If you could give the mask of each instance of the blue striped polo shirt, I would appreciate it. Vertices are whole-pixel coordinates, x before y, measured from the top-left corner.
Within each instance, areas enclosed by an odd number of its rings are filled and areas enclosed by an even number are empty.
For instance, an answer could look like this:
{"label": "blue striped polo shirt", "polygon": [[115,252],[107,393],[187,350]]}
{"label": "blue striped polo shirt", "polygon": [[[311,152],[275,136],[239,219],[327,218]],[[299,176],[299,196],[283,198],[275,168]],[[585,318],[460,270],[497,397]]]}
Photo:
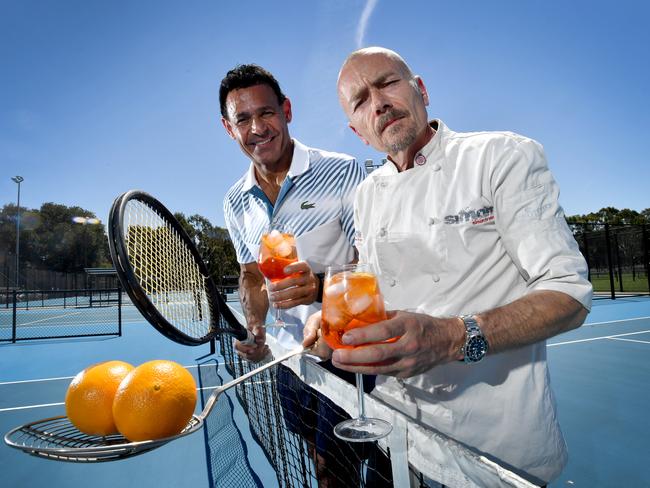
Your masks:
{"label": "blue striped polo shirt", "polygon": [[[293,139],[294,151],[290,169],[273,206],[256,181],[254,167],[251,162],[249,169],[228,191],[224,200],[224,213],[226,224],[236,251],[238,262],[243,264],[257,261],[260,237],[270,223],[288,225],[295,235],[299,259],[307,261],[315,273],[324,272],[327,265],[350,263],[354,257],[354,235],[353,206],[356,187],[366,176],[365,169],[352,156],[310,148]],[[319,303],[308,306],[298,306],[283,312],[284,320],[303,323],[308,316],[319,309]],[[302,327],[292,327],[298,334],[296,338],[299,343],[302,336]],[[282,329],[280,336],[288,329]]]}
{"label": "blue striped polo shirt", "polygon": [[[307,147],[294,139],[294,153],[290,168],[274,207],[257,183],[252,162],[246,173],[229,189],[224,200],[224,213],[227,227],[236,250],[238,262],[249,263],[257,260],[257,251],[262,233],[271,223],[289,225],[298,241],[323,226],[334,222],[338,223],[337,233],[346,235],[348,246],[352,246],[354,237],[353,210],[354,193],[357,185],[365,178],[365,169],[352,157],[344,154],[329,152]],[[299,257],[308,261],[308,256]],[[310,256],[314,253],[305,249]],[[327,229],[329,235],[334,229]],[[315,263],[320,264],[336,264],[332,263]]]}

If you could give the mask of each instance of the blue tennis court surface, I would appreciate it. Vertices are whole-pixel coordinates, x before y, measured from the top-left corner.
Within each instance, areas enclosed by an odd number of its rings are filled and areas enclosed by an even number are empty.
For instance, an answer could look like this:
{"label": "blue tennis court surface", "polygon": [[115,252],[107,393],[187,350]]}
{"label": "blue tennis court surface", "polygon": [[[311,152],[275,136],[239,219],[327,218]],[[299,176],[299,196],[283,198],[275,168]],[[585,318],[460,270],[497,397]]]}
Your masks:
{"label": "blue tennis court surface", "polygon": [[552,382],[558,403],[559,417],[569,449],[569,464],[554,486],[613,487],[650,487],[650,472],[647,468],[650,431],[650,418],[648,414],[650,399],[650,299],[645,297],[595,301],[585,326],[551,339],[547,349]]}
{"label": "blue tennis court surface", "polygon": [[[645,466],[650,425],[647,413],[650,397],[647,385],[650,378],[650,298],[630,298],[613,301],[596,301],[585,326],[549,340],[548,354],[552,380],[558,403],[560,420],[570,450],[570,461],[562,476],[552,486],[612,487],[617,486],[650,487],[650,476]],[[166,339],[140,318],[127,309],[122,337],[45,340],[0,345],[0,430],[2,434],[20,424],[64,413],[63,399],[71,377],[89,364],[112,359],[120,359],[136,365],[152,359],[172,359],[188,367],[202,389],[200,397],[208,398],[211,387],[231,379],[217,356],[202,357],[209,353],[209,346],[184,347]],[[122,461],[86,465],[51,461],[33,457],[0,444],[0,464],[3,468],[2,486],[28,487],[45,486],[56,488],[79,486],[107,487],[128,486],[148,488],[228,486],[228,472],[215,472],[214,459],[220,456],[246,456],[258,477],[249,481],[271,487],[277,486],[277,481],[263,453],[251,438],[245,416],[239,408],[234,393],[230,391],[234,414],[224,396],[211,416],[208,428],[149,453]],[[235,435],[247,452],[233,452],[232,441],[221,443],[220,437]]]}
{"label": "blue tennis court surface", "polygon": [[[207,399],[214,386],[231,379],[216,355],[198,359],[209,353],[209,346],[185,347],[166,339],[140,318],[139,321],[125,320],[122,337],[64,339],[22,342],[0,345],[0,431],[2,435],[15,426],[31,421],[65,414],[63,402],[68,384],[76,373],[88,365],[110,359],[120,359],[135,365],[154,359],[170,359],[186,366],[202,389],[198,398]],[[207,487],[213,474],[206,454],[219,455],[220,451],[233,450],[227,443],[207,442],[202,430],[144,455],[112,463],[82,464],[56,462],[33,457],[8,447],[3,442],[0,448],[0,463],[3,467],[2,486],[29,487],[43,486],[56,487],[86,486],[101,487],[129,486],[150,487]],[[276,486],[275,476],[262,452],[249,437],[246,418],[240,410],[234,410],[235,425],[244,437],[249,456],[255,460],[259,477],[264,486]],[[221,413],[231,418],[230,410]],[[202,410],[201,399],[196,410]]]}

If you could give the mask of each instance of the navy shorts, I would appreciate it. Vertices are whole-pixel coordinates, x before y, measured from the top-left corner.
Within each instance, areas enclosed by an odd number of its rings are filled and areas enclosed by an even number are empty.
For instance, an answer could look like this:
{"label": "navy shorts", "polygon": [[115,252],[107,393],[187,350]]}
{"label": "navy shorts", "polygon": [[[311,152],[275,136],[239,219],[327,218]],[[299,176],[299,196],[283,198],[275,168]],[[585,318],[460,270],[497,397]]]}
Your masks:
{"label": "navy shorts", "polygon": [[[286,366],[280,365],[277,372],[277,385],[286,424],[290,431],[312,441],[315,445],[317,453],[326,458],[331,454],[340,459],[343,453],[353,450],[360,459],[366,458],[364,443],[349,443],[338,438],[333,432],[333,428],[339,423],[350,418],[346,412],[335,404],[328,398],[306,384]],[[318,363],[322,367],[355,386],[355,374],[335,368],[329,360]],[[364,392],[371,392],[375,384],[375,376],[363,375]]]}

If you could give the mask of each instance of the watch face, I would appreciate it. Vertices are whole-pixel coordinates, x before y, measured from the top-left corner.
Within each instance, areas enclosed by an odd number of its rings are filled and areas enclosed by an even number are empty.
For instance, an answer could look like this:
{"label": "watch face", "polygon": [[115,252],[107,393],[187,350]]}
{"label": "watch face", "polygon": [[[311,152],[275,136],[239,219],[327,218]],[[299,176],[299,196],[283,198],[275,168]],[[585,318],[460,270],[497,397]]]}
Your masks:
{"label": "watch face", "polygon": [[467,362],[475,362],[480,361],[484,357],[487,352],[487,341],[481,336],[476,336],[469,339],[465,352]]}

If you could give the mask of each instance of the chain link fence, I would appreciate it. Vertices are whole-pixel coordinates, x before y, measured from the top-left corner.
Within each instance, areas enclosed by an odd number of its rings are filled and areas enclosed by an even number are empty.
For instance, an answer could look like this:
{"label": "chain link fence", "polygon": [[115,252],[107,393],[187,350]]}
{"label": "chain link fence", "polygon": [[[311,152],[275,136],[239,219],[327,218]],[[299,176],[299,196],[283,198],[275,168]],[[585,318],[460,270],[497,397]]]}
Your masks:
{"label": "chain link fence", "polygon": [[594,288],[594,298],[615,298],[619,296],[646,295],[650,294],[650,276],[648,272],[649,260],[649,230],[647,224],[616,225],[604,223],[569,223],[582,253],[585,257],[589,268],[589,278]]}
{"label": "chain link fence", "polygon": [[118,288],[113,289],[53,290],[17,290],[3,291],[0,295],[0,342],[14,342],[23,340],[115,335],[121,336],[122,318],[122,291]]}

